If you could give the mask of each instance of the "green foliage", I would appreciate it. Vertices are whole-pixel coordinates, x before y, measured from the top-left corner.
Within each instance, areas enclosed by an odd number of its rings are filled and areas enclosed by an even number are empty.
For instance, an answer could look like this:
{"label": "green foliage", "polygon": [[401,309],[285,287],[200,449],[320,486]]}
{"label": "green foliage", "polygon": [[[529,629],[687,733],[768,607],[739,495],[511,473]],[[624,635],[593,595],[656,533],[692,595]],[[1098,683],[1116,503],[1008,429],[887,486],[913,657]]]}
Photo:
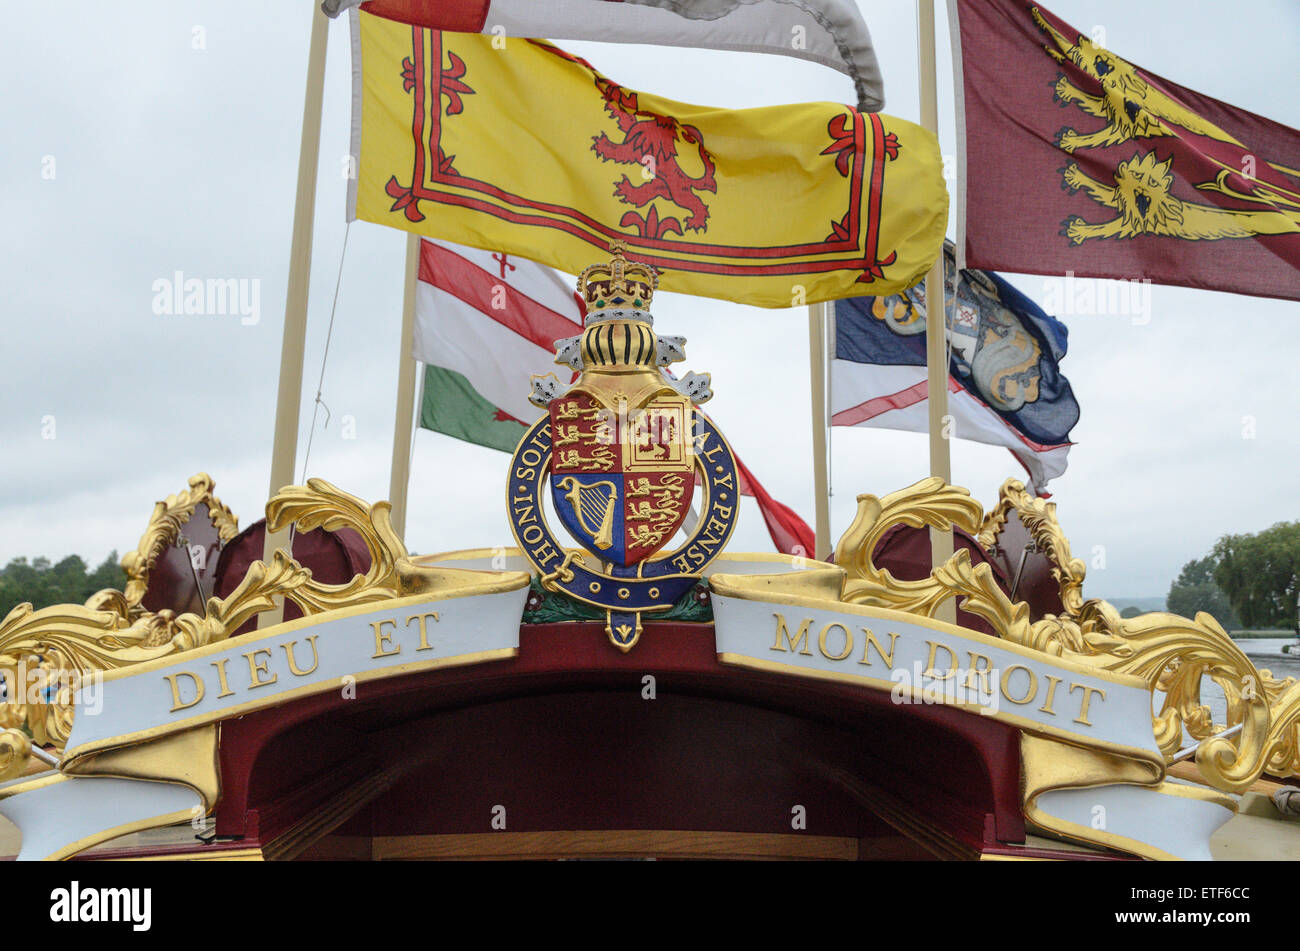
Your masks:
{"label": "green foliage", "polygon": [[1135,606],[1127,606],[1120,612],[1120,616],[1125,619],[1137,617],[1144,613],[1141,609]]}
{"label": "green foliage", "polygon": [[1184,565],[1178,577],[1173,584],[1177,587],[1191,587],[1210,583],[1214,583],[1214,573],[1218,560],[1216,555],[1212,553],[1200,559],[1191,561]]}
{"label": "green foliage", "polygon": [[1172,584],[1166,600],[1168,611],[1190,618],[1203,611],[1214,617],[1227,631],[1243,627],[1228,596],[1215,580],[1215,573],[1219,558],[1213,552],[1203,558],[1191,561],[1184,565],[1178,577]]}
{"label": "green foliage", "polygon": [[1224,629],[1230,631],[1239,629],[1243,626],[1227,595],[1216,583],[1208,583],[1184,587],[1172,586],[1167,598],[1168,610],[1172,613],[1193,619],[1198,612],[1206,612],[1215,618]]}
{"label": "green foliage", "polygon": [[30,561],[22,557],[11,560],[0,572],[0,619],[19,604],[30,601],[36,609],[60,603],[82,604],[93,594],[106,588],[123,589],[127,578],[120,566],[118,552],[114,551],[93,571],[88,571],[86,563],[80,556],[71,555],[52,565],[48,558],[38,556]]}
{"label": "green foliage", "polygon": [[1297,598],[1300,594],[1300,522],[1282,522],[1256,534],[1228,535],[1220,539],[1213,550],[1218,563],[1214,570],[1214,579],[1225,592],[1244,625],[1253,628],[1281,627],[1294,629],[1300,637],[1300,619],[1297,615]]}

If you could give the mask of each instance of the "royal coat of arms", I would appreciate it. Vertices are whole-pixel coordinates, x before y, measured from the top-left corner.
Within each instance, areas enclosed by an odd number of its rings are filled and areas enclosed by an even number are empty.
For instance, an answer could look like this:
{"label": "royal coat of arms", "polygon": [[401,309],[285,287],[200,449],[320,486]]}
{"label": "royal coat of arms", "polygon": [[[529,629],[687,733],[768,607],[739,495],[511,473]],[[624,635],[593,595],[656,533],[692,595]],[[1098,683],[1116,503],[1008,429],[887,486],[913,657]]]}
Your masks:
{"label": "royal coat of arms", "polygon": [[[557,342],[556,363],[580,371],[577,381],[565,385],[553,374],[533,377],[531,401],[549,411],[523,437],[513,457],[508,497],[513,531],[527,557],[539,571],[544,587],[607,609],[609,637],[618,648],[628,651],[641,634],[641,613],[666,610],[693,587],[704,567],[720,552],[732,532],[739,507],[736,462],[724,439],[695,406],[711,397],[709,376],[690,373],[676,380],[663,369],[684,357],[684,338],[656,335],[649,309],[658,280],[654,268],[625,259],[623,242],[613,242],[611,262],[586,268],[577,284],[588,308],[583,334]],[[547,523],[543,502],[547,494],[558,518],[580,550],[564,543]],[[681,531],[687,537],[675,547],[669,547]]]}

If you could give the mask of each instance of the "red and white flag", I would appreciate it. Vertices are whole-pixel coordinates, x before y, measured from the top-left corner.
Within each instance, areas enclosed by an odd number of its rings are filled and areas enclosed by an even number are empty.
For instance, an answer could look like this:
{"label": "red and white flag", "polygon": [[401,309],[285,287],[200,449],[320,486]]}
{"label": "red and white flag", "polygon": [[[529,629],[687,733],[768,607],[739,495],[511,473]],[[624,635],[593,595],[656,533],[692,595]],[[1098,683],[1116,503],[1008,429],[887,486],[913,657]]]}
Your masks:
{"label": "red and white flag", "polygon": [[[832,425],[873,427],[925,433],[929,430],[927,367],[871,365],[836,359],[832,362],[831,397]],[[978,397],[950,376],[948,408],[953,435],[969,440],[1007,448],[1026,471],[1030,491],[1047,497],[1046,485],[1066,471],[1071,442],[1048,444],[1036,442],[1011,425]]]}
{"label": "red and white flag", "polygon": [[[570,277],[528,259],[423,239],[419,259],[413,356],[426,365],[420,426],[471,442],[511,453],[528,426],[544,413],[528,401],[530,375],[555,373],[567,381],[568,369],[555,366],[555,342],[582,333],[583,308]],[[741,494],[756,499],[777,550],[788,554],[811,555],[813,551],[813,532],[793,510],[772,498],[738,458]]]}
{"label": "red and white flag", "polygon": [[867,27],[854,0],[367,0],[324,0],[320,7],[330,18],[358,5],[370,14],[422,28],[508,37],[587,40],[768,53],[789,56],[825,65],[849,76],[855,84],[860,112],[879,112],[884,106],[882,75]]}
{"label": "red and white flag", "polygon": [[[418,272],[413,356],[424,364],[462,374],[481,397],[525,427],[544,414],[528,400],[530,375],[554,373],[568,383],[567,369],[555,366],[555,341],[581,334],[583,313],[571,279],[548,267],[515,256],[422,239]],[[522,428],[509,447],[512,452],[522,432]]]}

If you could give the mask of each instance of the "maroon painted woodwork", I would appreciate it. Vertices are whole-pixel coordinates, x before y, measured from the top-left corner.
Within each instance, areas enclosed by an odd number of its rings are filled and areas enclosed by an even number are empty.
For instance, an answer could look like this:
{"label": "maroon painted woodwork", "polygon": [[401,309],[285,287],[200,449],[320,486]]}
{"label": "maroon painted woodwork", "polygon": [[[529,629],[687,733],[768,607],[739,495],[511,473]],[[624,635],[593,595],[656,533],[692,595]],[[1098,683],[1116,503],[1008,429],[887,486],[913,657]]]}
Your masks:
{"label": "maroon painted woodwork", "polygon": [[[369,552],[359,535],[350,529],[345,528],[335,532],[319,529],[295,534],[292,545],[292,555],[301,564],[310,569],[315,580],[329,584],[345,584],[358,574],[364,574],[370,567]],[[228,596],[244,578],[251,563],[263,559],[265,536],[265,518],[248,526],[225,546],[216,564],[214,596],[223,598]],[[292,601],[286,600],[283,619],[287,621],[302,617],[301,611]],[[235,634],[241,634],[257,628],[256,617],[238,629]]]}
{"label": "maroon painted woodwork", "polygon": [[[1005,591],[1015,587],[1014,598],[1029,604],[1031,621],[1038,620],[1048,614],[1059,615],[1064,613],[1059,584],[1052,574],[1052,563],[1047,553],[1032,545],[1032,536],[1023,524],[1017,511],[1012,509],[1003,528],[996,537],[993,548],[989,553],[992,564],[999,568],[1006,580]],[[1031,548],[1024,558],[1023,569],[1020,569],[1021,557],[1026,548]],[[1021,574],[1017,583],[1017,569]]]}
{"label": "maroon painted woodwork", "polygon": [[[929,528],[916,528],[905,525],[895,525],[884,533],[873,554],[873,564],[878,568],[887,569],[897,580],[916,581],[928,578],[932,571],[932,560]],[[969,554],[972,565],[989,564],[995,579],[1004,592],[1009,592],[1011,576],[1007,575],[1003,562],[992,558],[973,536],[959,529],[954,529],[954,550],[966,550]],[[982,618],[959,609],[957,613],[957,624],[996,637],[996,631]]]}
{"label": "maroon painted woodwork", "polygon": [[[270,843],[308,813],[347,796],[363,776],[387,775],[339,832],[375,836],[488,832],[492,806],[505,805],[511,832],[562,829],[659,829],[790,833],[792,807],[804,806],[810,835],[897,838],[888,811],[935,830],[973,854],[994,843],[1024,841],[1019,785],[1019,731],[989,718],[938,705],[894,704],[886,692],[724,666],[717,661],[712,625],[649,621],[637,649],[625,655],[612,648],[600,622],[524,626],[517,658],[360,684],[354,700],[333,691],[221,724],[222,799],[216,811],[216,833]],[[655,676],[656,699],[642,698],[645,675]]]}
{"label": "maroon painted woodwork", "polygon": [[207,502],[200,502],[181,528],[181,535],[189,547],[178,542],[161,551],[149,573],[147,587],[140,604],[149,611],[173,610],[176,614],[187,613],[202,614],[207,599],[215,590],[218,560],[223,546],[216,527],[212,523]]}

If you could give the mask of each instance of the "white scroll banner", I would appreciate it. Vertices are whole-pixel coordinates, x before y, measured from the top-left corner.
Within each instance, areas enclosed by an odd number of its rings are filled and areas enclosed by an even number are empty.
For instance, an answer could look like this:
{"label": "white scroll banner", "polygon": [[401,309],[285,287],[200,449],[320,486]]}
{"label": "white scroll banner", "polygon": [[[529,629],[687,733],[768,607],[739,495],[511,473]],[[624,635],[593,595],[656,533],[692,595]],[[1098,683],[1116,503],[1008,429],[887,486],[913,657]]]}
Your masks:
{"label": "white scroll banner", "polygon": [[738,596],[726,577],[714,576],[712,602],[715,619],[716,648],[722,663],[848,683],[886,692],[899,704],[938,703],[960,707],[1044,735],[1152,762],[1156,775],[1164,769],[1153,729],[1151,692],[1139,677],[1099,673],[1087,666],[1044,654],[972,630],[910,614],[791,595],[763,600],[757,594]]}
{"label": "white scroll banner", "polygon": [[[396,599],[315,615],[104,675],[103,682],[79,691],[73,728],[65,751],[64,762],[104,749],[115,748],[327,691],[340,691],[345,698],[364,696],[364,682],[429,670],[506,658],[516,655],[526,586],[513,590],[454,597],[424,595]],[[90,702],[92,688],[101,693]]]}
{"label": "white scroll banner", "polygon": [[[176,770],[175,782],[166,778],[176,751],[160,750],[154,740],[192,735],[195,727],[284,704],[301,697],[337,690],[347,699],[364,698],[366,682],[442,668],[504,659],[517,655],[520,622],[527,593],[527,575],[486,577],[478,585],[466,581],[463,595],[427,594],[382,601],[315,615],[105,674],[76,691],[74,725],[61,762],[64,770],[0,784],[0,813],[18,826],[23,836],[19,859],[61,859],[117,836],[202,815],[212,806],[187,779],[183,763]],[[94,754],[126,749],[145,764],[157,759],[158,780],[94,775]]]}
{"label": "white scroll banner", "polygon": [[1211,835],[1236,815],[1230,800],[1210,790],[1173,780],[1156,787],[1116,784],[1095,787],[1048,790],[1035,798],[1031,819],[1054,830],[1085,839],[1100,839],[1108,844],[1153,858],[1213,861],[1210,845]]}
{"label": "white scroll banner", "polygon": [[92,844],[144,829],[170,824],[203,815],[202,800],[196,791],[184,785],[110,777],[71,777],[52,772],[46,776],[19,780],[4,785],[24,785],[27,789],[0,801],[0,814],[17,826],[21,833],[21,845],[17,861],[65,859]]}

